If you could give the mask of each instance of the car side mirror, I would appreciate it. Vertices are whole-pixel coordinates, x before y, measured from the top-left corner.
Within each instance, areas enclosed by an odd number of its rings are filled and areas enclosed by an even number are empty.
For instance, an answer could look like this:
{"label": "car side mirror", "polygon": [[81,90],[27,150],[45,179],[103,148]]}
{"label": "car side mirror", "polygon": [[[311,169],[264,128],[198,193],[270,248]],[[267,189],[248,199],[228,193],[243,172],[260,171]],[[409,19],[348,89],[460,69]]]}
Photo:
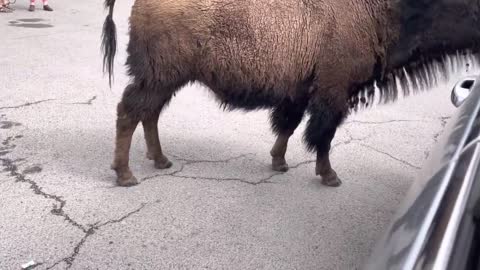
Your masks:
{"label": "car side mirror", "polygon": [[469,77],[461,80],[457,83],[455,85],[452,91],[451,96],[451,100],[454,106],[457,107],[461,106],[466,99],[469,95],[476,81],[476,77]]}

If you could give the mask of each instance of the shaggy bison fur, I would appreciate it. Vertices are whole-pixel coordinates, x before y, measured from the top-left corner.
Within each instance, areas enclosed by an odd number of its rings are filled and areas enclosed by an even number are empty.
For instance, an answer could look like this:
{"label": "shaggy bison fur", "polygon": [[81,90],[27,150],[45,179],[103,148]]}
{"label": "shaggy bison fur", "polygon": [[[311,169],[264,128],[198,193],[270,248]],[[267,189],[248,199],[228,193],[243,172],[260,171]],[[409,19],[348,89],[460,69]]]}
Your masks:
{"label": "shaggy bison fur", "polygon": [[[200,82],[209,88],[225,108],[250,110],[271,109],[271,125],[277,139],[271,151],[273,170],[288,171],[285,155],[289,138],[307,113],[310,117],[303,137],[308,149],[317,153],[316,172],[327,186],[338,186],[342,183],[330,164],[329,152],[336,130],[352,109],[370,104],[377,95],[380,102],[395,100],[398,95],[431,83],[434,63],[445,73],[445,56],[468,50],[477,52],[480,39],[480,0],[272,0],[268,1],[250,0],[136,0],[131,11],[127,66],[132,81],[126,88],[118,107],[115,155],[112,167],[116,172],[120,187],[138,184],[129,167],[129,152],[133,133],[139,121],[143,125],[149,158],[154,160],[156,169],[169,168],[172,164],[164,154],[159,141],[157,123],[160,114],[176,92],[189,82]],[[105,0],[109,13],[104,24],[102,46],[104,53],[104,67],[109,74],[110,84],[113,73],[113,61],[116,51],[116,31],[113,19],[114,0]],[[409,78],[415,78],[413,87],[407,87]],[[379,87],[380,91],[374,91],[375,82]]]}

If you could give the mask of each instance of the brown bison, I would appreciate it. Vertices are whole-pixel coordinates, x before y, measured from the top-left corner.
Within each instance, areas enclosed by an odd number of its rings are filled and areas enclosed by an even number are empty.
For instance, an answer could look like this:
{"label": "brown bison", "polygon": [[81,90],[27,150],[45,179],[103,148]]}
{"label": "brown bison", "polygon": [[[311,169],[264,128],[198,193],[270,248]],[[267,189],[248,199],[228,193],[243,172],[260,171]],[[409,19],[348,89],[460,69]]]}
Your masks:
{"label": "brown bison", "polygon": [[[329,154],[330,146],[337,128],[352,109],[371,103],[377,94],[380,102],[394,100],[401,91],[406,95],[407,85],[410,77],[419,79],[415,89],[434,80],[433,63],[438,63],[444,74],[446,69],[445,56],[460,51],[478,51],[480,38],[480,0],[202,0],[136,0],[131,12],[127,67],[133,82],[125,88],[118,110],[115,156],[112,167],[116,172],[119,186],[136,185],[137,181],[129,168],[129,153],[132,136],[139,121],[143,125],[149,158],[154,160],[156,169],[169,168],[172,164],[162,151],[158,135],[157,122],[162,110],[180,88],[190,82],[197,81],[207,86],[226,109],[271,109],[271,122],[273,131],[278,137],[271,151],[273,171],[288,171],[285,157],[288,140],[307,112],[310,116],[304,137],[308,149],[317,152],[316,174],[321,176],[323,184],[337,187],[342,183],[330,165]],[[111,84],[116,46],[116,29],[112,17],[115,0],[105,0],[105,6],[110,10],[103,28],[102,45],[104,56],[104,68],[108,71]],[[375,83],[381,88],[374,92]]]}

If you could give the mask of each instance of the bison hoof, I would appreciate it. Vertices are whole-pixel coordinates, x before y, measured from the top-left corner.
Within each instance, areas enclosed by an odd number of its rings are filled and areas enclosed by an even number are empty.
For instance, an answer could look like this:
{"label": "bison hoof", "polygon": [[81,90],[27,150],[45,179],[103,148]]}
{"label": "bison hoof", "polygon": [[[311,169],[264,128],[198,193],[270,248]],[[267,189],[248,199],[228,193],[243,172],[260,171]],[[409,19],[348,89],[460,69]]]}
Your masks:
{"label": "bison hoof", "polygon": [[139,183],[137,179],[133,176],[129,177],[131,178],[118,178],[117,180],[117,184],[120,186],[125,187],[129,187],[137,185]]}
{"label": "bison hoof", "polygon": [[286,159],[272,159],[272,168],[274,171],[281,172],[287,172],[289,169],[289,167],[285,160]]}
{"label": "bison hoof", "polygon": [[155,164],[155,168],[160,169],[167,169],[171,167],[172,167],[173,164],[167,159],[160,161],[156,161]]}
{"label": "bison hoof", "polygon": [[333,177],[326,177],[322,178],[322,184],[331,187],[337,187],[341,186],[342,182],[336,175]]}

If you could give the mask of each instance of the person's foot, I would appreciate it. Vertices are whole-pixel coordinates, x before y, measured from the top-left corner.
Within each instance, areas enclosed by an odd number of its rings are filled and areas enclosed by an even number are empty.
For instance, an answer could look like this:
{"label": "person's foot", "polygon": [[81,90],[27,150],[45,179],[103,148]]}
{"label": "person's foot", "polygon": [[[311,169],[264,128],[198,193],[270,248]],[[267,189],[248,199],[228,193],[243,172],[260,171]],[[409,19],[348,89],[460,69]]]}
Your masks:
{"label": "person's foot", "polygon": [[13,11],[5,6],[0,6],[0,13],[10,13]]}
{"label": "person's foot", "polygon": [[44,5],[43,8],[45,11],[53,11],[53,9],[48,5]]}
{"label": "person's foot", "polygon": [[16,10],[12,7],[11,8],[11,4],[9,1],[8,3],[3,5],[3,7],[4,7],[12,11]]}
{"label": "person's foot", "polygon": [[35,5],[30,5],[28,9],[28,11],[32,12],[35,11]]}

